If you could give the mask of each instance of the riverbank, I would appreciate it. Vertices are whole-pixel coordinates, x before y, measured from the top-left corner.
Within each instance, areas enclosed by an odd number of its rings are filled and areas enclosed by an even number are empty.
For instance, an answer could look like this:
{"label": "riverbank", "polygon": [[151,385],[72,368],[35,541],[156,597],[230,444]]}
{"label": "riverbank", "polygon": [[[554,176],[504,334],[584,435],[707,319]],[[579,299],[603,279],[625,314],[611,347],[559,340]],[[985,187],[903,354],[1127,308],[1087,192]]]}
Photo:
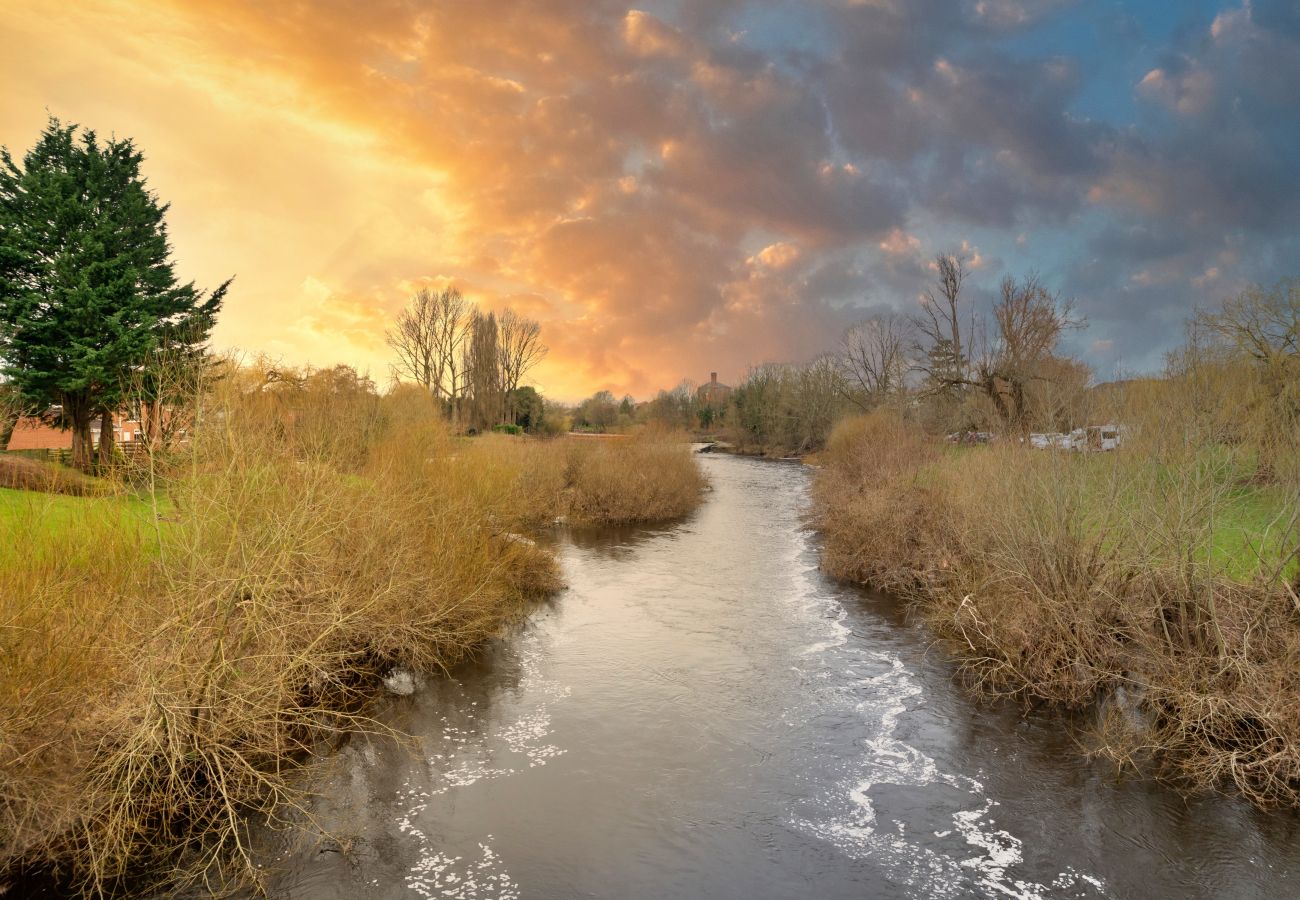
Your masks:
{"label": "riverbank", "polygon": [[526,535],[559,517],[592,522],[621,522],[680,516],[698,503],[704,484],[686,445],[652,436],[598,449],[504,437],[465,440],[452,437],[427,398],[407,391],[383,398],[241,391],[232,383],[206,402],[203,428],[182,452],[145,460],[112,495],[86,498],[8,491],[0,519],[0,783],[0,885],[43,875],[89,896],[142,885],[222,887],[252,874],[246,831],[250,818],[276,819],[305,801],[295,771],[342,734],[375,727],[366,716],[367,703],[393,668],[436,673],[458,662],[561,585],[556,560]]}
{"label": "riverbank", "polygon": [[815,516],[824,536],[823,565],[834,576],[886,589],[906,599],[955,655],[966,682],[982,695],[1109,710],[1090,749],[1123,765],[1146,769],[1191,791],[1232,784],[1259,805],[1300,806],[1300,688],[1293,663],[1300,654],[1300,619],[1295,590],[1295,499],[1281,488],[1251,483],[1249,462],[1226,446],[1163,450],[1134,446],[1112,455],[1039,452],[1012,445],[967,448],[943,445],[887,415],[843,422],[833,436],[815,482]]}

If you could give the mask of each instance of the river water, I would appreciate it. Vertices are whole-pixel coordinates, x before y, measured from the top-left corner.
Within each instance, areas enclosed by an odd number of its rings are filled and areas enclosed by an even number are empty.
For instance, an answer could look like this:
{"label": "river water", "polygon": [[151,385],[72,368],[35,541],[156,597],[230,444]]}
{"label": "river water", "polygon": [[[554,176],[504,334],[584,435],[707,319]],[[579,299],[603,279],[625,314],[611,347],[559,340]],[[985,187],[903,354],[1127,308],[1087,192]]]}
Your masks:
{"label": "river water", "polygon": [[385,705],[382,721],[415,737],[411,747],[380,737],[355,737],[325,770],[312,814],[344,847],[300,831],[286,850],[268,857],[272,895],[284,898],[629,898],[1300,897],[1300,818],[1258,812],[1233,797],[1187,801],[1145,780],[1118,781],[1108,766],[1085,761],[1062,719],[976,705],[952,682],[952,668],[888,599],[835,584],[819,573],[815,537],[802,527],[810,477],[805,467],[725,456],[702,457],[714,489],[695,516],[671,527],[572,533],[556,539],[569,588],[476,661]]}

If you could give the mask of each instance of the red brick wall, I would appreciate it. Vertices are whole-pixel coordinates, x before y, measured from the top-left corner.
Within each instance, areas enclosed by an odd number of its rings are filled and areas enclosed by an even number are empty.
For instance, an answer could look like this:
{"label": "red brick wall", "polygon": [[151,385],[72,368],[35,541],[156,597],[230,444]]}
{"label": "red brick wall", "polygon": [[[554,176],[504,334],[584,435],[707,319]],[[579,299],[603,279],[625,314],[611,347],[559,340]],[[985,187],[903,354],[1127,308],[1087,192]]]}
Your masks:
{"label": "red brick wall", "polygon": [[19,420],[13,431],[6,450],[17,450],[72,449],[72,432],[51,427],[36,418],[25,418]]}

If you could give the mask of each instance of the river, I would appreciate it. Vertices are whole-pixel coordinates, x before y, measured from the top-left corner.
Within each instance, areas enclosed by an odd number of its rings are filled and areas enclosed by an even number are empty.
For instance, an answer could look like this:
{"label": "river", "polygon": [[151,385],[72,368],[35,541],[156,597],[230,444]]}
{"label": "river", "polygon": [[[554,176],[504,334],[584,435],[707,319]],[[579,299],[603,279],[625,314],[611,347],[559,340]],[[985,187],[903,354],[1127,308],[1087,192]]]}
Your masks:
{"label": "river", "polygon": [[1117,780],[1111,767],[1085,759],[1059,716],[977,705],[953,682],[953,668],[889,599],[839,585],[819,574],[815,536],[802,527],[811,473],[803,466],[712,455],[701,457],[714,488],[696,514],[673,527],[575,532],[556,539],[569,588],[473,662],[385,704],[380,719],[415,738],[411,747],[380,737],[356,736],[323,771],[311,815],[343,840],[343,848],[300,833],[282,853],[268,853],[272,896],[283,898],[639,898],[1300,897],[1300,819],[1290,814],[1265,814],[1230,796],[1187,801],[1148,780]]}

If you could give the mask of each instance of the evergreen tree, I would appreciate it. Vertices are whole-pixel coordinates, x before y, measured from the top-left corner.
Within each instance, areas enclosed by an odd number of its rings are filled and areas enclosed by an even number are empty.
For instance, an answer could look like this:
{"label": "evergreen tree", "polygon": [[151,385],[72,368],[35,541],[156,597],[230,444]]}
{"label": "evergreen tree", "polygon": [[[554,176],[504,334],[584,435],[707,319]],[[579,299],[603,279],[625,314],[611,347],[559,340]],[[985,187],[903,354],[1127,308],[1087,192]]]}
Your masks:
{"label": "evergreen tree", "polygon": [[926,371],[926,388],[934,391],[951,390],[956,386],[960,388],[967,368],[967,360],[956,352],[953,341],[948,338],[940,338],[925,352],[929,362]]}
{"label": "evergreen tree", "polygon": [[111,414],[123,400],[124,387],[159,347],[197,353],[211,330],[230,281],[205,296],[190,283],[177,283],[164,217],[167,209],[148,189],[139,169],[143,157],[130,140],[100,142],[94,132],[51,119],[36,144],[18,166],[7,148],[0,148],[0,372],[32,405],[61,407],[58,424],[72,430],[74,463],[85,470],[91,467],[91,418],[102,415],[101,458],[112,452]]}
{"label": "evergreen tree", "polygon": [[533,432],[538,431],[543,425],[545,405],[542,396],[531,386],[522,386],[509,391],[507,398],[507,405],[513,412],[513,423],[528,431]]}

